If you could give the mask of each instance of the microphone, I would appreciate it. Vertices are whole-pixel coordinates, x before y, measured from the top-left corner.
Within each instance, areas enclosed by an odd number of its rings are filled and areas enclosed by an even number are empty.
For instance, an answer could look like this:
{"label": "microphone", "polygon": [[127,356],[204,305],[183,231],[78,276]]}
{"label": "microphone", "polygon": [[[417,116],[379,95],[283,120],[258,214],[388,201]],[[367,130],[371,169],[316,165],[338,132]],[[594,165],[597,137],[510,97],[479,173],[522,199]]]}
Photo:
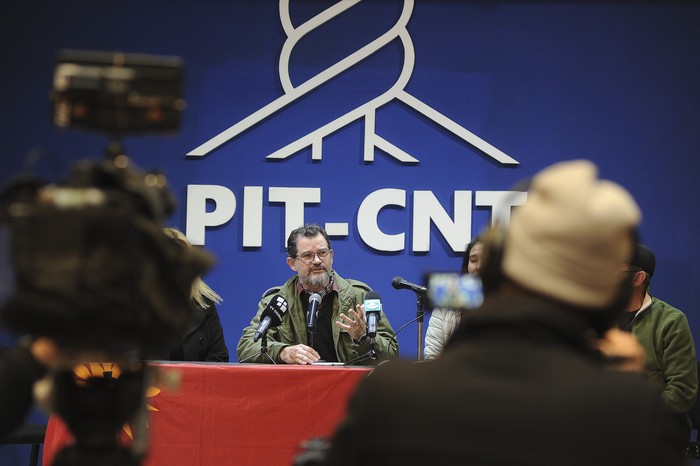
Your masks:
{"label": "microphone", "polygon": [[321,296],[317,293],[312,293],[309,298],[309,307],[307,315],[307,328],[311,331],[315,330],[316,321],[317,317],[318,310],[321,300]]}
{"label": "microphone", "polygon": [[392,284],[393,288],[398,289],[407,289],[412,291],[416,293],[424,293],[428,290],[423,286],[419,285],[406,281],[401,277],[394,277],[392,280]]}
{"label": "microphone", "polygon": [[256,330],[253,338],[253,342],[257,342],[262,336],[266,335],[270,328],[279,326],[288,309],[288,302],[279,294],[273,297],[268,303],[261,315],[261,321]]}
{"label": "microphone", "polygon": [[370,338],[375,338],[377,333],[377,321],[381,319],[381,312],[382,308],[380,296],[376,291],[369,291],[366,295],[364,301],[364,309],[367,322],[367,336]]}

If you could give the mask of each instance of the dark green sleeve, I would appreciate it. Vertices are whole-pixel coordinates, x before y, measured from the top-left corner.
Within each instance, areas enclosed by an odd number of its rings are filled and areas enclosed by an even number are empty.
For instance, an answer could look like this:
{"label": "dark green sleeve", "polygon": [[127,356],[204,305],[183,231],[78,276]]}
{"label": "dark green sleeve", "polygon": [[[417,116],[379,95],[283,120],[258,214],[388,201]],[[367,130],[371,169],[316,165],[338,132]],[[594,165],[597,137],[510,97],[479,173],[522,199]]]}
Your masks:
{"label": "dark green sleeve", "polygon": [[685,315],[679,312],[664,323],[661,334],[662,341],[657,344],[663,345],[663,359],[662,364],[665,383],[665,387],[661,395],[662,401],[676,413],[687,413],[695,401],[698,389],[698,380],[696,354],[692,335]]}

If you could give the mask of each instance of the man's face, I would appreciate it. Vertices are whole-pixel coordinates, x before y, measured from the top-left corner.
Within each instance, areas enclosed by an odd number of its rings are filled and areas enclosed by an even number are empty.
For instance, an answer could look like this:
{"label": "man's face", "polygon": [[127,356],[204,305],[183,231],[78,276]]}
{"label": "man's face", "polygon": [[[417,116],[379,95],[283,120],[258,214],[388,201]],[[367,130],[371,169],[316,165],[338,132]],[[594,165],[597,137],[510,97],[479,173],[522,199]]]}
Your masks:
{"label": "man's face", "polygon": [[297,256],[294,258],[288,256],[287,261],[290,268],[297,273],[302,283],[308,290],[313,292],[322,290],[329,284],[333,260],[333,252],[329,247],[324,237],[320,234],[312,238],[301,236],[297,239]]}

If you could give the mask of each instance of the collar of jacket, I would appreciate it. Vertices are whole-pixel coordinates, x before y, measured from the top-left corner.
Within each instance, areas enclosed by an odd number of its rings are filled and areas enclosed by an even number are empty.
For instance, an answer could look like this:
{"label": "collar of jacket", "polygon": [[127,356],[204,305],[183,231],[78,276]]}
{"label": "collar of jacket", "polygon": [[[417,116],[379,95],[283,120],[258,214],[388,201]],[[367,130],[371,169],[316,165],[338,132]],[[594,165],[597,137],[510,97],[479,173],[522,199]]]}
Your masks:
{"label": "collar of jacket", "polygon": [[488,298],[480,308],[462,315],[461,322],[451,339],[452,343],[483,338],[502,337],[510,339],[523,339],[540,342],[562,344],[593,352],[590,344],[594,332],[583,312],[567,305],[532,295],[523,295],[519,296],[497,297]]}
{"label": "collar of jacket", "polygon": [[651,311],[653,305],[656,299],[654,297],[647,293],[643,302],[641,309],[637,311],[633,319],[633,321],[640,319],[648,315]]}
{"label": "collar of jacket", "polygon": [[[192,310],[192,314],[191,318],[187,324],[183,333],[183,338],[189,335],[195,331],[201,326],[205,319],[209,310],[198,305],[194,302],[190,303],[190,307]],[[207,300],[210,306],[214,304]]]}

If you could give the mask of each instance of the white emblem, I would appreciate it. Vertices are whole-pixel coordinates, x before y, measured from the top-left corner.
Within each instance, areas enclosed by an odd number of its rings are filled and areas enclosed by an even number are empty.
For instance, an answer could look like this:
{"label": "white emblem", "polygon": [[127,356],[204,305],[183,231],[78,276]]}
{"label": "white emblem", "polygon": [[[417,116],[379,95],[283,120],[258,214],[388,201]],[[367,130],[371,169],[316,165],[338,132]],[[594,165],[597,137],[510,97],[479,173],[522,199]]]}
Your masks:
{"label": "white emblem", "polygon": [[386,32],[351,54],[296,87],[292,84],[289,74],[289,58],[294,47],[305,35],[357,4],[362,0],[342,0],[296,28],[292,24],[289,12],[289,0],[280,0],[280,19],[287,38],[282,48],[279,63],[280,80],[285,93],[280,97],[222,132],[188,153],[188,157],[202,157],[259,123],[360,62],[387,45],[394,39],[399,38],[404,48],[404,62],[398,79],[386,92],[266,156],[270,159],[285,159],[305,148],[312,147],[312,160],[321,160],[323,138],[359,119],[364,119],[364,162],[374,162],[375,147],[380,149],[402,163],[419,163],[417,159],[377,134],[375,130],[375,116],[378,109],[396,98],[502,164],[518,164],[519,162],[404,90],[414,69],[415,53],[412,42],[406,27],[413,11],[414,0],[404,0],[402,12],[396,23]]}

